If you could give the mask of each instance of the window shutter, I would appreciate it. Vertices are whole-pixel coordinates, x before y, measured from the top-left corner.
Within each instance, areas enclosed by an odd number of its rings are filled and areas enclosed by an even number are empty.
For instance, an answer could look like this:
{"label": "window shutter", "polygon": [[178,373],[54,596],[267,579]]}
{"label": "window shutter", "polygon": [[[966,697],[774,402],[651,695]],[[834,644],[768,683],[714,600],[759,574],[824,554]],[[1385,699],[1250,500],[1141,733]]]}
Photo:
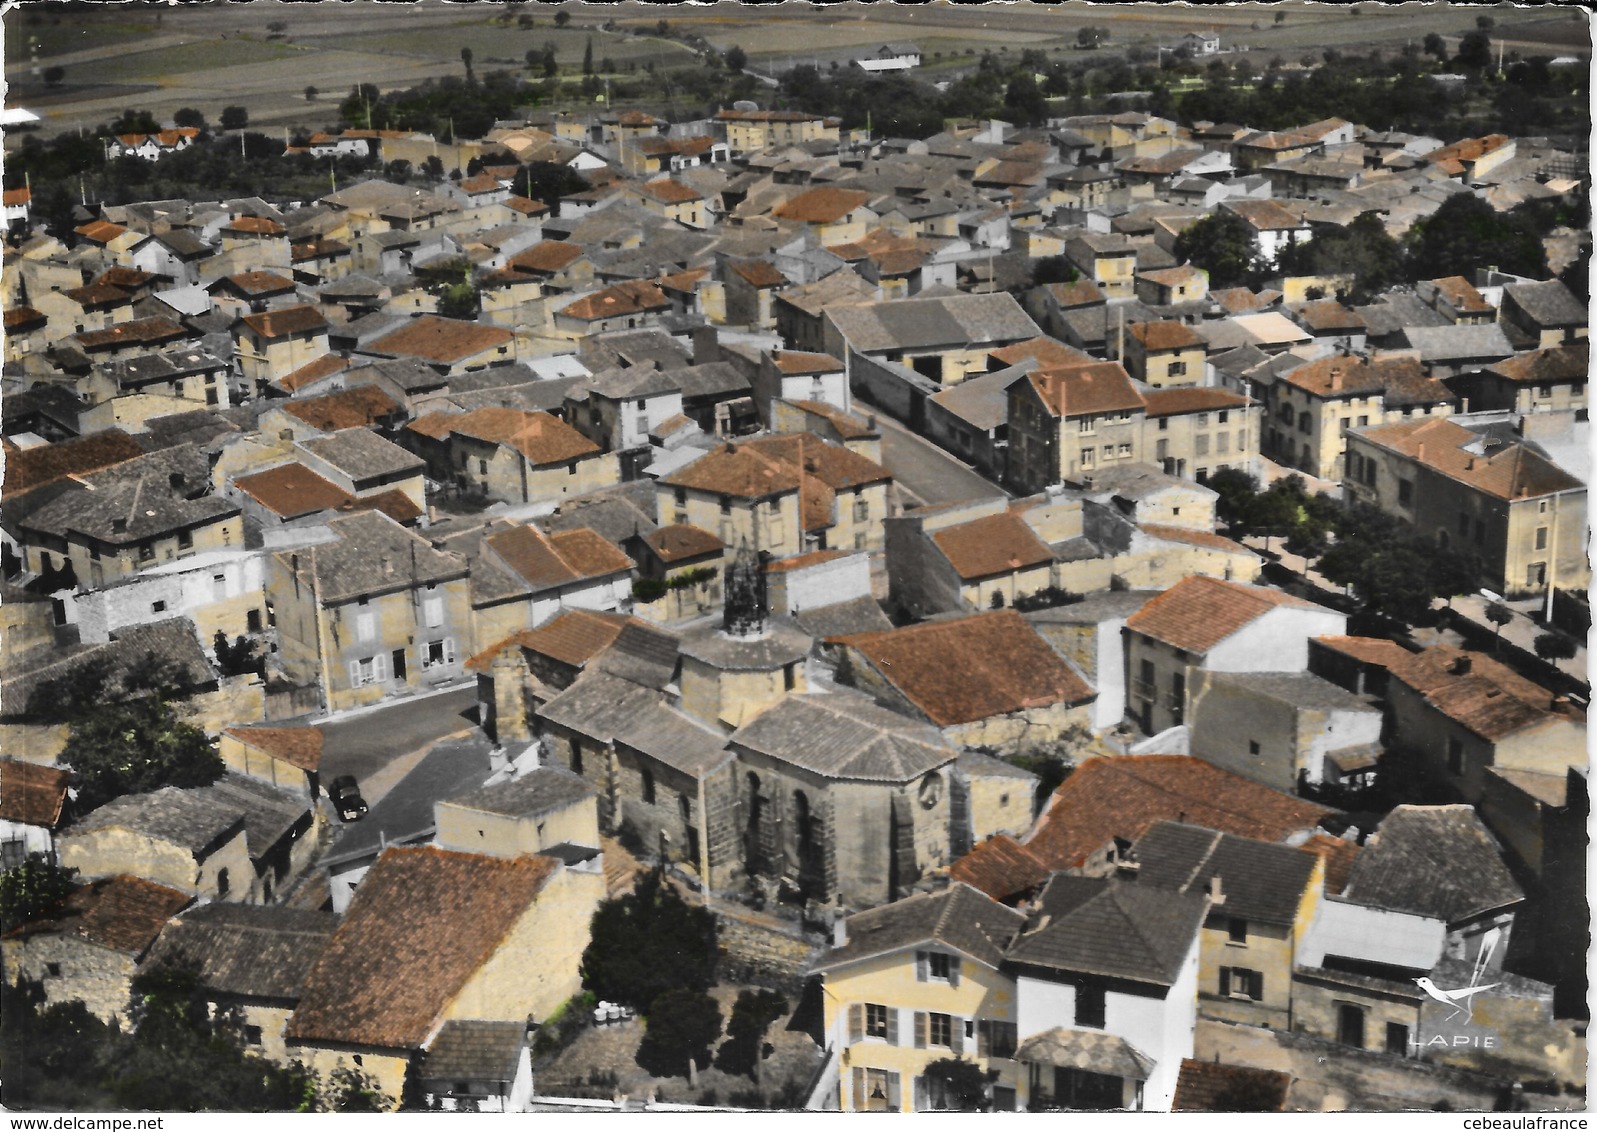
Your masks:
{"label": "window shutter", "polygon": [[924,1012],[916,1011],[914,1015],[914,1046],[918,1049],[923,1049],[927,1047],[928,1015]]}
{"label": "window shutter", "polygon": [[977,1020],[977,1046],[976,1050],[978,1058],[990,1056],[992,1046],[991,1031],[992,1024],[986,1020]]}
{"label": "window shutter", "polygon": [[349,661],[349,669],[350,683],[351,687],[357,687],[361,685],[361,680],[360,665],[359,661]]}
{"label": "window shutter", "polygon": [[949,956],[949,982],[951,987],[958,987],[960,982],[961,972],[961,959],[957,956]]}
{"label": "window shutter", "polygon": [[375,677],[378,682],[386,681],[389,677],[389,662],[388,657],[384,654],[379,653],[374,659],[374,669]]}
{"label": "window shutter", "polygon": [[888,1007],[886,1013],[887,1024],[886,1029],[886,1040],[890,1045],[899,1045],[898,1020],[898,1008]]}
{"label": "window shutter", "polygon": [[950,1023],[950,1048],[956,1056],[962,1054],[964,1047],[964,1038],[965,1024],[963,1019],[954,1016]]}
{"label": "window shutter", "polygon": [[864,1111],[866,1106],[865,1071],[862,1067],[853,1067],[852,1072],[852,1107],[854,1111]]}
{"label": "window shutter", "polygon": [[917,951],[915,960],[917,981],[924,982],[928,980],[928,956],[926,951]]}
{"label": "window shutter", "polygon": [[1223,997],[1230,995],[1230,978],[1231,972],[1229,968],[1221,967],[1219,970],[1218,994]]}
{"label": "window shutter", "polygon": [[1256,1001],[1262,1000],[1263,996],[1263,973],[1255,970],[1251,975],[1250,997]]}
{"label": "window shutter", "polygon": [[454,637],[445,637],[444,642],[445,662],[451,664],[455,662],[456,657]]}
{"label": "window shutter", "polygon": [[890,1111],[901,1111],[900,1075],[895,1072],[887,1074],[887,1098]]}
{"label": "window shutter", "polygon": [[859,1043],[864,1038],[864,1005],[855,1003],[848,1006],[848,1025],[849,1043]]}

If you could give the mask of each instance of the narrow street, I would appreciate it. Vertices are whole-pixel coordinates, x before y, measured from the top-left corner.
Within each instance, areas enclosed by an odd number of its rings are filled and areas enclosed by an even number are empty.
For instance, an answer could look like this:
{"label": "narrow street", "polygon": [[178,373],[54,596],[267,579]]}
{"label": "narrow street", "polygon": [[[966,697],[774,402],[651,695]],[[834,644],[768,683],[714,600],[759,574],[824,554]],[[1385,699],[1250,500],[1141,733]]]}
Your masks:
{"label": "narrow street", "polygon": [[[1003,490],[936,445],[880,411],[874,414],[882,437],[882,462],[893,474],[895,481],[914,495],[913,499],[906,498],[906,507],[921,504],[935,505],[969,499],[999,497],[1006,495]],[[856,412],[871,412],[870,408],[862,404],[856,408]]]}
{"label": "narrow street", "polygon": [[354,714],[319,725],[325,737],[320,775],[325,783],[342,774],[354,774],[369,805],[377,802],[407,771],[422,750],[444,737],[473,727],[477,692],[474,683],[438,694],[399,701],[374,710]]}

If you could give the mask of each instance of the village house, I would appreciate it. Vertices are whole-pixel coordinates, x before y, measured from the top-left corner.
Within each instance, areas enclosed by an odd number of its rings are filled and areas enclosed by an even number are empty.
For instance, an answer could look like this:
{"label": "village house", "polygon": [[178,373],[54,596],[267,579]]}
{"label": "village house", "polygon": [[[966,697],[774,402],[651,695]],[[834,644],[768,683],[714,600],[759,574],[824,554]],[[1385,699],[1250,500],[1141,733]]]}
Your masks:
{"label": "village house", "polygon": [[728,149],[734,158],[771,147],[793,145],[819,141],[830,142],[835,146],[839,139],[840,120],[797,110],[753,110],[719,109],[714,120],[715,128],[724,135]]}
{"label": "village house", "polygon": [[1510,283],[1503,287],[1499,321],[1506,330],[1512,330],[1523,342],[1523,348],[1542,349],[1569,344],[1587,337],[1589,317],[1588,309],[1577,300],[1562,281],[1556,279],[1543,282]]}
{"label": "village house", "polygon": [[[587,941],[586,927],[605,889],[599,870],[567,866],[550,856],[490,857],[423,847],[395,847],[382,854],[365,877],[352,904],[301,986],[300,998],[285,1030],[288,1054],[321,1073],[341,1068],[363,1070],[374,1077],[384,1108],[397,1108],[405,1087],[408,1063],[448,1021],[542,1022],[580,990],[579,959]],[[371,962],[373,956],[418,955],[401,987],[392,986],[387,964]]]}
{"label": "village house", "polygon": [[1450,384],[1460,392],[1469,408],[1475,411],[1507,411],[1518,414],[1572,412],[1577,421],[1585,419],[1588,409],[1587,378],[1589,363],[1589,344],[1582,340],[1573,344],[1529,351],[1456,375]]}
{"label": "village house", "polygon": [[193,906],[168,921],[140,966],[141,973],[192,972],[197,976],[196,989],[214,1012],[236,1012],[246,1051],[285,1066],[291,1063],[284,1042],[285,1026],[298,1003],[305,979],[337,927],[337,919],[330,911],[211,903]]}
{"label": "village house", "polygon": [[[870,694],[888,706],[935,725],[952,742],[1016,753],[1054,742],[1071,729],[1087,726],[1094,691],[1014,610],[1000,610],[957,620],[931,622],[883,632],[840,637],[848,683]],[[1024,832],[1030,818],[1030,799],[1020,807],[1021,827],[1001,830],[1016,835]],[[958,669],[948,665],[948,657],[960,657]]]}
{"label": "village house", "polygon": [[1144,605],[1126,624],[1128,680],[1131,696],[1130,709],[1143,733],[1151,735],[1190,723],[1194,686],[1200,672],[1302,672],[1307,670],[1307,642],[1310,637],[1345,634],[1347,616],[1281,592],[1197,575],[1180,582]]}
{"label": "village house", "polygon": [[1482,583],[1510,597],[1544,594],[1550,587],[1584,588],[1591,576],[1585,550],[1587,523],[1586,486],[1533,447],[1517,439],[1504,444],[1493,433],[1479,434],[1448,420],[1435,419],[1353,429],[1347,433],[1348,455],[1344,484],[1348,497],[1398,518],[1444,550],[1455,548],[1480,559]]}
{"label": "village house", "polygon": [[440,552],[381,513],[365,512],[329,520],[328,528],[338,537],[332,542],[275,552],[268,558],[266,586],[276,624],[280,665],[295,684],[320,686],[325,707],[332,710],[372,703],[401,691],[419,689],[459,676],[473,633],[466,564],[459,556]]}
{"label": "village house", "polygon": [[659,325],[670,313],[672,305],[656,281],[642,279],[618,283],[602,290],[585,295],[555,311],[552,326],[556,336],[578,341],[603,332]]}
{"label": "village house", "polygon": [[1023,928],[1026,917],[989,899],[972,887],[956,883],[940,892],[919,894],[839,921],[838,939],[812,970],[823,980],[827,1045],[840,1051],[838,1104],[843,1112],[921,1111],[953,1107],[924,1069],[935,1060],[967,1057],[991,1076],[990,1099],[996,1111],[1017,1111],[1024,1086],[1014,1055],[1017,1042],[1014,980],[1002,969],[1005,944]]}
{"label": "village house", "polygon": [[1006,478],[1018,492],[1036,492],[1064,482],[1079,482],[1099,468],[1116,466],[1116,462],[1137,460],[1147,403],[1120,363],[1087,361],[1064,368],[1035,369],[1007,386],[1009,439]]}
{"label": "village house", "polygon": [[267,385],[328,353],[328,323],[321,313],[311,306],[292,306],[241,316],[233,328],[234,354],[241,375],[254,389],[263,391]]}
{"label": "village house", "polygon": [[516,335],[505,328],[446,318],[431,314],[418,317],[402,327],[359,347],[356,352],[361,356],[379,358],[412,358],[422,362],[443,376],[452,376],[516,360]]}
{"label": "village house", "polygon": [[132,983],[138,968],[170,917],[194,901],[194,894],[131,875],[119,874],[79,885],[62,901],[43,915],[9,928],[0,938],[0,952],[8,985],[23,980],[40,985],[47,1004],[80,1001],[94,1015],[107,1022],[128,1023]]}
{"label": "village house", "polygon": [[1186,892],[1212,891],[1210,911],[1201,935],[1197,1010],[1204,1017],[1283,1030],[1290,1029],[1292,977],[1296,956],[1317,915],[1324,890],[1324,860],[1317,855],[1286,845],[1240,837],[1187,824],[1165,821],[1153,825],[1133,846],[1120,876],[1135,883]]}
{"label": "village house", "polygon": [[152,793],[123,796],[109,802],[77,821],[59,841],[60,864],[93,879],[128,873],[211,900],[251,901],[254,877],[246,835],[246,810],[238,805],[202,793],[168,786]]}
{"label": "village house", "polygon": [[283,791],[302,795],[313,804],[319,796],[319,781],[323,734],[320,729],[310,726],[239,726],[226,728],[218,738],[218,752],[228,770],[257,779]]}
{"label": "village house", "polygon": [[56,856],[56,834],[69,815],[69,796],[70,770],[6,758],[0,760],[0,866],[9,871],[23,864],[30,856],[41,855],[53,862]]}
{"label": "village house", "polygon": [[511,768],[509,777],[439,801],[435,810],[437,846],[446,849],[506,857],[558,854],[584,848],[597,855],[601,846],[595,789],[580,776],[553,766],[540,766],[529,769]]}
{"label": "village house", "polygon": [[464,414],[430,413],[409,424],[401,434],[426,460],[433,480],[495,500],[514,503],[547,502],[565,496],[582,495],[620,481],[616,459],[566,423],[548,413],[487,406]]}

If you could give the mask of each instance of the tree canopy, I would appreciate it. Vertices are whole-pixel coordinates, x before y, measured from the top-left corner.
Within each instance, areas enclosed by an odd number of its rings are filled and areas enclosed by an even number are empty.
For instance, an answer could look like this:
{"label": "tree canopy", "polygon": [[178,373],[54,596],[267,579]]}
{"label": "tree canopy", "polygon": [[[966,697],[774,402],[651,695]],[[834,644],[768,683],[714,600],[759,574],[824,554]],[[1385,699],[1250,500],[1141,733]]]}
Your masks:
{"label": "tree canopy", "polygon": [[1193,264],[1208,271],[1212,288],[1222,288],[1249,285],[1261,272],[1260,249],[1253,228],[1237,214],[1221,209],[1190,225],[1178,235],[1174,248],[1176,258]]}
{"label": "tree canopy", "polygon": [[1357,304],[1370,302],[1376,294],[1407,278],[1407,255],[1403,245],[1389,235],[1377,214],[1366,211],[1345,227],[1318,235],[1302,244],[1290,245],[1281,250],[1277,266],[1286,275],[1353,275],[1354,283],[1347,293],[1335,296],[1343,301]]}
{"label": "tree canopy", "polygon": [[1532,214],[1518,212],[1500,213],[1474,193],[1459,193],[1450,197],[1428,218],[1415,224],[1408,235],[1414,277],[1424,279],[1466,274],[1481,266],[1495,266],[1508,273],[1546,279],[1548,272],[1545,249]]}
{"label": "tree canopy", "polygon": [[764,1053],[764,1039],[769,1026],[788,1012],[788,1002],[780,993],[767,990],[743,990],[738,994],[727,1028],[727,1039],[717,1051],[716,1066],[727,1073],[754,1077],[757,1065]]}
{"label": "tree canopy", "polygon": [[717,957],[717,933],[715,919],[706,908],[688,905],[657,869],[640,879],[633,893],[601,903],[591,920],[591,941],[583,955],[581,966],[583,985],[603,999],[646,1011],[664,992],[683,988],[701,992],[713,984]]}
{"label": "tree canopy", "polygon": [[646,1032],[637,1049],[636,1058],[638,1064],[655,1077],[688,1076],[690,1060],[700,1067],[708,1067],[711,1046],[721,1035],[722,1016],[715,1000],[701,990],[680,988],[663,992],[650,1004],[646,1022]]}

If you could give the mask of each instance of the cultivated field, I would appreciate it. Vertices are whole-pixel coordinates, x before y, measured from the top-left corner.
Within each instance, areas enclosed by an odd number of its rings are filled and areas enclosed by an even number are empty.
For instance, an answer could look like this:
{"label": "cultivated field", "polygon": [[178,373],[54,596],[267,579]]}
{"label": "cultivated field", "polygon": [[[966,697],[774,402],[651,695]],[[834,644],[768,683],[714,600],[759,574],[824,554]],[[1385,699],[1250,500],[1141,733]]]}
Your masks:
{"label": "cultivated field", "polygon": [[[179,107],[193,106],[215,121],[226,104],[246,105],[252,125],[272,129],[331,124],[335,103],[355,82],[371,82],[388,91],[463,72],[462,48],[472,51],[474,70],[524,69],[526,53],[552,43],[563,71],[575,74],[590,40],[596,66],[609,58],[617,70],[695,66],[695,54],[685,43],[652,35],[657,20],[668,19],[674,32],[700,35],[719,48],[743,47],[754,71],[770,74],[807,61],[824,66],[885,42],[914,41],[926,55],[929,77],[948,78],[983,52],[1043,48],[1051,57],[1080,58],[1075,34],[1087,24],[1110,28],[1109,49],[1170,44],[1187,31],[1213,27],[1225,47],[1288,60],[1329,47],[1352,52],[1397,50],[1433,31],[1456,41],[1487,11],[1496,22],[1492,37],[1510,52],[1591,55],[1590,28],[1583,13],[1445,4],[1369,4],[1117,5],[1016,3],[956,6],[942,1],[920,6],[846,3],[819,8],[807,4],[658,6],[627,1],[612,5],[567,4],[571,25],[557,30],[550,6],[526,5],[513,10],[536,20],[532,29],[495,21],[497,4],[449,5],[433,0],[398,6],[359,0],[343,3],[293,4],[256,0],[250,4],[204,3],[179,6],[108,5],[105,11],[63,13],[47,4],[18,4],[4,14],[7,101],[42,114],[44,134],[98,125],[130,106],[146,108],[166,122]],[[56,65],[65,73],[57,86],[46,86],[43,72]],[[317,102],[305,100],[306,87],[318,88]]]}

